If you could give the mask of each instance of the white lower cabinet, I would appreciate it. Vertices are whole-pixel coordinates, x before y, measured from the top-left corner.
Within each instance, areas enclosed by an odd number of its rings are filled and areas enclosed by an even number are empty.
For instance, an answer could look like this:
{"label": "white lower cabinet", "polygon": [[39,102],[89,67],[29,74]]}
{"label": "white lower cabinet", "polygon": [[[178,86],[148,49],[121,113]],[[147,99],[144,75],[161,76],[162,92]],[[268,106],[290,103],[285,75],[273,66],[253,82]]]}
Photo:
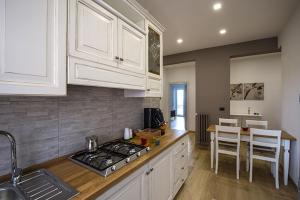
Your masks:
{"label": "white lower cabinet", "polygon": [[188,159],[188,146],[187,144],[188,140],[187,136],[186,136],[172,146],[163,152],[144,166],[100,196],[95,200],[172,200],[175,196],[184,183],[188,175],[187,167]]}
{"label": "white lower cabinet", "polygon": [[172,152],[168,149],[167,152],[165,152],[161,155],[150,162],[149,166],[150,166],[150,197],[151,200],[170,200],[172,199],[173,179],[173,174],[171,169],[173,168],[172,165]]}
{"label": "white lower cabinet", "polygon": [[103,194],[96,199],[97,200],[149,200],[149,176],[148,172],[149,170],[148,165],[145,165],[145,166],[139,169],[127,178],[119,183]]}

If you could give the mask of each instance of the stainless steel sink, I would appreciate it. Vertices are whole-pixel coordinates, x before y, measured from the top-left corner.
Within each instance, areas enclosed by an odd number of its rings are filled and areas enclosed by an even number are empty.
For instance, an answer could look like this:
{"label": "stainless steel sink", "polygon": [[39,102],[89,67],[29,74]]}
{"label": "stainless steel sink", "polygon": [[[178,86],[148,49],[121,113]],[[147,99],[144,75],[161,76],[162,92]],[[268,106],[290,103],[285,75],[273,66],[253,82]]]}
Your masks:
{"label": "stainless steel sink", "polygon": [[44,169],[42,169],[32,173],[22,176],[20,180],[16,186],[13,186],[13,184],[9,183],[0,184],[0,200],[68,200],[72,198],[78,194],[78,192],[67,184],[63,182],[48,171]]}
{"label": "stainless steel sink", "polygon": [[9,184],[2,184],[1,186],[0,184],[1,189],[0,187],[0,200],[25,200],[24,195],[18,188],[13,186]]}

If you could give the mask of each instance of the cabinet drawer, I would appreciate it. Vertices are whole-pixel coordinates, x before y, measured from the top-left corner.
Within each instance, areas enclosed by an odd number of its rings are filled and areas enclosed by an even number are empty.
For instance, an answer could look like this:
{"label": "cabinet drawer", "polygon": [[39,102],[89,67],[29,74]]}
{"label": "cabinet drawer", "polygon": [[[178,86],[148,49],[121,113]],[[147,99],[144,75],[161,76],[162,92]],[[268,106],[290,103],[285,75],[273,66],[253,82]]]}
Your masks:
{"label": "cabinet drawer", "polygon": [[174,164],[174,181],[175,183],[179,180],[183,173],[187,168],[188,160],[188,153],[187,149],[185,149],[180,152],[179,152],[175,155]]}
{"label": "cabinet drawer", "polygon": [[178,180],[175,182],[173,191],[173,195],[175,198],[175,196],[178,192],[186,180],[188,175],[188,169],[186,168],[181,174]]}
{"label": "cabinet drawer", "polygon": [[146,88],[145,87],[146,77],[142,75],[138,76],[138,75],[132,73],[117,69],[113,69],[108,66],[103,65],[92,62],[87,61],[71,57],[69,57],[69,63],[68,70],[69,68],[68,77],[68,84],[85,85],[116,88],[133,89],[138,89],[142,90]]}
{"label": "cabinet drawer", "polygon": [[178,141],[175,145],[174,150],[174,154],[176,154],[181,151],[185,148],[187,148],[188,141],[188,137],[186,136],[184,137]]}

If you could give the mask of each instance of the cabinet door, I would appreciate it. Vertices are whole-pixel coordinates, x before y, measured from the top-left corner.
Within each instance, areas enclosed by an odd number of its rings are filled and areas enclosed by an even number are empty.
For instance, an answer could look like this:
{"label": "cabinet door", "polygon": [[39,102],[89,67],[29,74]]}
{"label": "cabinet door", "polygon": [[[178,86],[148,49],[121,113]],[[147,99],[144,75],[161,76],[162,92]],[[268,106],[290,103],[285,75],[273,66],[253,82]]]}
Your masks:
{"label": "cabinet door", "polygon": [[154,162],[151,166],[151,171],[150,192],[151,200],[171,200],[172,198],[173,179],[172,174],[172,155],[171,153],[167,153],[159,159]]}
{"label": "cabinet door", "polygon": [[94,2],[90,0],[69,0],[69,55],[72,56],[106,65],[107,66],[117,67],[118,64],[116,59],[117,53],[117,17],[112,14]]}
{"label": "cabinet door", "polygon": [[144,166],[136,172],[135,172],[125,179],[116,185],[114,186],[96,199],[97,200],[149,200],[149,177],[147,172],[148,170],[148,165]]}
{"label": "cabinet door", "polygon": [[148,76],[147,79],[147,97],[162,97],[162,81],[160,79],[156,79]]}
{"label": "cabinet door", "polygon": [[147,66],[148,76],[161,79],[163,76],[162,77],[163,70],[162,66],[163,62],[163,54],[162,47],[163,49],[162,42],[162,32],[151,23],[147,21],[148,32],[147,37],[147,46],[146,44],[147,50]]}
{"label": "cabinet door", "polygon": [[0,94],[51,95],[66,95],[66,37],[67,15],[67,0],[28,0],[24,1],[16,0],[0,0]]}
{"label": "cabinet door", "polygon": [[145,64],[145,35],[144,35],[123,21],[119,19],[118,22],[118,54],[120,58],[119,67],[122,69],[130,71],[141,74],[145,74],[146,73]]}

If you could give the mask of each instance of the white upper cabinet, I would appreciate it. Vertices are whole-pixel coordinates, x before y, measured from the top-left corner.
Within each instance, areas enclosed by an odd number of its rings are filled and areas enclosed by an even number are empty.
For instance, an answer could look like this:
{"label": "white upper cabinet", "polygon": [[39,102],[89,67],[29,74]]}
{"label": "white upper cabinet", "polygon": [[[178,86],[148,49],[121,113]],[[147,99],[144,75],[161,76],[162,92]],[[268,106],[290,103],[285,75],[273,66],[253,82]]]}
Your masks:
{"label": "white upper cabinet", "polygon": [[126,23],[120,19],[119,18],[118,25],[118,39],[119,49],[118,53],[120,61],[120,68],[130,71],[142,74],[146,74],[145,63],[145,35],[144,35]]}
{"label": "white upper cabinet", "polygon": [[130,90],[125,90],[125,96],[128,97],[162,97],[163,95],[162,89],[163,85],[163,51],[162,36],[162,32],[153,24],[149,21],[146,21],[147,34],[146,41],[146,60],[145,58],[146,66],[146,91]]}
{"label": "white upper cabinet", "polygon": [[0,94],[29,95],[66,95],[66,52],[67,0],[28,0],[24,1],[16,0],[0,0]]}
{"label": "white upper cabinet", "polygon": [[73,0],[69,2],[70,9],[69,14],[69,55],[88,60],[111,66],[116,68],[118,63],[117,63],[115,58],[117,55],[117,17],[110,13],[100,6],[95,3],[91,1],[77,1]]}
{"label": "white upper cabinet", "polygon": [[150,22],[148,20],[146,24],[147,26],[147,68],[148,76],[158,79],[162,79],[163,67],[163,54],[162,47],[163,49],[162,38],[162,32],[154,25]]}
{"label": "white upper cabinet", "polygon": [[103,7],[94,1],[90,0],[69,0],[69,34],[68,73],[68,83],[73,84],[128,89],[145,90],[146,86],[145,48],[145,35],[136,29],[126,23],[114,14]]}

